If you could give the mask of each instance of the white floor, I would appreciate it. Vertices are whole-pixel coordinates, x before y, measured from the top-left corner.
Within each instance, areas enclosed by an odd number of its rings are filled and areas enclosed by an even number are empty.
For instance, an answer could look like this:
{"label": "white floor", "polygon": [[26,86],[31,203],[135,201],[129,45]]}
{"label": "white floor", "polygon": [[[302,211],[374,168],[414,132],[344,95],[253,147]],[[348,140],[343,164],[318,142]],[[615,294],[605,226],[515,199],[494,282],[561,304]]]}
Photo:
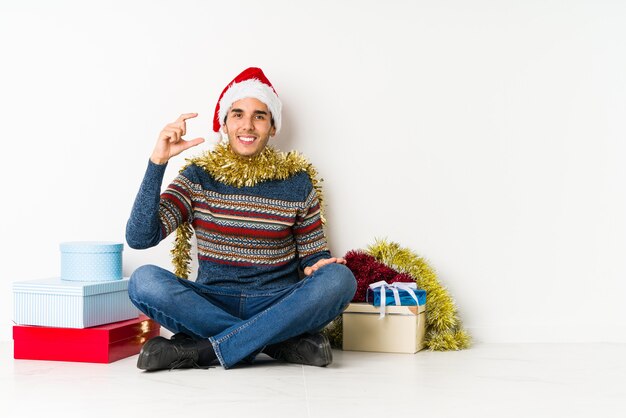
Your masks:
{"label": "white floor", "polygon": [[135,368],[136,356],[106,365],[81,363],[13,360],[12,342],[0,342],[0,417],[45,417],[51,414],[66,417],[240,417],[407,417],[626,417],[626,344],[584,344],[574,345],[540,344],[517,345],[479,344],[468,350],[457,352],[420,352],[414,355],[369,353],[334,351],[334,363],[326,369],[278,363],[265,357],[257,365],[226,370],[218,367],[207,370],[181,370],[146,373]]}

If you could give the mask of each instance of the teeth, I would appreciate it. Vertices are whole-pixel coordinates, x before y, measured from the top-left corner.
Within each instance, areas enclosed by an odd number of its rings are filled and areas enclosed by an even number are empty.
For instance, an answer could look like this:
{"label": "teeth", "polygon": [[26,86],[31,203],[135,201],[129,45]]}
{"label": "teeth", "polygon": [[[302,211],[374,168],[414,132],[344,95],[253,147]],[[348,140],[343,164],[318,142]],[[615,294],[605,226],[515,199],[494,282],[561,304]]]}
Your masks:
{"label": "teeth", "polygon": [[254,141],[256,139],[253,137],[241,137],[240,135],[239,139],[244,142],[250,143]]}

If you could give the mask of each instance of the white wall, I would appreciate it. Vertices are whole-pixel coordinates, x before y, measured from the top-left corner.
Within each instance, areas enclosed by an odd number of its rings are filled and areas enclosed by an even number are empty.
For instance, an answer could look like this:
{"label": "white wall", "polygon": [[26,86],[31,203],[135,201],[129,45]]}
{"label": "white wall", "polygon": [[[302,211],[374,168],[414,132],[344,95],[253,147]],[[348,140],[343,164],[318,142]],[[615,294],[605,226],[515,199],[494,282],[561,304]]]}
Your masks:
{"label": "white wall", "polygon": [[[297,148],[308,156],[325,178],[331,248],[337,255],[371,244],[376,237],[387,237],[427,257],[455,297],[466,325],[478,341],[626,341],[626,310],[621,307],[626,289],[626,264],[621,253],[626,246],[625,142],[626,80],[626,3],[618,1],[323,1],[300,3],[285,0],[210,2],[191,1],[83,2],[2,2],[0,8],[0,100],[3,192],[1,218],[0,340],[11,340],[11,282],[59,275],[59,242],[75,240],[123,240],[125,223],[158,131],[182,112],[199,112],[201,116],[189,124],[189,138],[207,134],[215,102],[224,85],[246,66],[262,66],[285,103],[284,130],[274,143],[283,150]],[[124,274],[147,262],[169,266],[168,242],[152,250],[124,252]],[[184,161],[182,157],[171,162],[166,178],[170,181]]]}

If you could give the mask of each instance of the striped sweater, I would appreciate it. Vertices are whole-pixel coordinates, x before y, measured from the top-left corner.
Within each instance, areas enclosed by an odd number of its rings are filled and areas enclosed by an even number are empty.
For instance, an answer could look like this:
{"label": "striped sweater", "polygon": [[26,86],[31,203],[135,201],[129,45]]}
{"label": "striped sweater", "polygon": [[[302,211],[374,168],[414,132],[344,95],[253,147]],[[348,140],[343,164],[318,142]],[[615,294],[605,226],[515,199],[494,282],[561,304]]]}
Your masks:
{"label": "striped sweater", "polygon": [[147,169],[127,224],[126,239],[131,248],[146,248],[153,247],[175,230],[182,222],[189,222],[195,230],[198,252],[198,283],[228,287],[265,288],[275,288],[294,283],[300,279],[299,270],[312,265],[319,260],[330,257],[321,223],[320,206],[309,177],[304,171],[285,180],[267,181],[254,186],[237,188],[217,181],[206,171],[194,165],[188,167],[160,194],[166,165],[158,165],[149,161]]}

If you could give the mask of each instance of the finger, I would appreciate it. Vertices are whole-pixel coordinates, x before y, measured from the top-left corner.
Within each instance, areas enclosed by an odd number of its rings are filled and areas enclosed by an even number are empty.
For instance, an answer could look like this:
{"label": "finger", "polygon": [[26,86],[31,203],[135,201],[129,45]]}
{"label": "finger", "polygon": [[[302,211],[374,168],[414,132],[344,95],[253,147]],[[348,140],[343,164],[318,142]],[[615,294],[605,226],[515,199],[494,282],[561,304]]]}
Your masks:
{"label": "finger", "polygon": [[171,123],[166,126],[166,129],[171,130],[176,130],[183,134],[185,126],[185,123],[183,122],[174,122],[176,123]]}
{"label": "finger", "polygon": [[175,122],[181,122],[191,118],[194,118],[198,116],[198,113],[184,113],[186,114],[181,114],[176,120]]}
{"label": "finger", "polygon": [[167,139],[169,143],[175,143],[176,141],[176,136],[175,132],[169,129],[164,129],[163,131],[165,139]]}
{"label": "finger", "polygon": [[182,143],[183,147],[183,150],[185,150],[198,145],[206,141],[205,140],[204,138],[195,138],[195,139],[187,141],[183,141]]}
{"label": "finger", "polygon": [[173,129],[176,134],[177,137],[177,141],[181,141],[182,139],[183,131],[180,127],[176,127]]}
{"label": "finger", "polygon": [[323,259],[318,261],[311,267],[316,270],[320,267],[324,266],[324,265],[328,264],[327,259]]}
{"label": "finger", "polygon": [[319,261],[323,264],[320,265],[322,266],[334,263],[336,262],[336,258],[332,257],[332,258],[321,260]]}
{"label": "finger", "polygon": [[172,127],[167,129],[167,131],[171,133],[171,138],[170,142],[177,143],[179,142],[181,138],[182,130],[179,128]]}
{"label": "finger", "polygon": [[173,122],[167,125],[167,128],[172,129],[176,129],[180,130],[182,136],[186,134],[186,123],[183,121],[179,122]]}
{"label": "finger", "polygon": [[171,138],[171,134],[167,129],[163,129],[160,133],[159,136],[159,140],[169,141]]}
{"label": "finger", "polygon": [[305,275],[308,276],[312,273],[312,271],[311,267],[305,267],[304,272]]}

